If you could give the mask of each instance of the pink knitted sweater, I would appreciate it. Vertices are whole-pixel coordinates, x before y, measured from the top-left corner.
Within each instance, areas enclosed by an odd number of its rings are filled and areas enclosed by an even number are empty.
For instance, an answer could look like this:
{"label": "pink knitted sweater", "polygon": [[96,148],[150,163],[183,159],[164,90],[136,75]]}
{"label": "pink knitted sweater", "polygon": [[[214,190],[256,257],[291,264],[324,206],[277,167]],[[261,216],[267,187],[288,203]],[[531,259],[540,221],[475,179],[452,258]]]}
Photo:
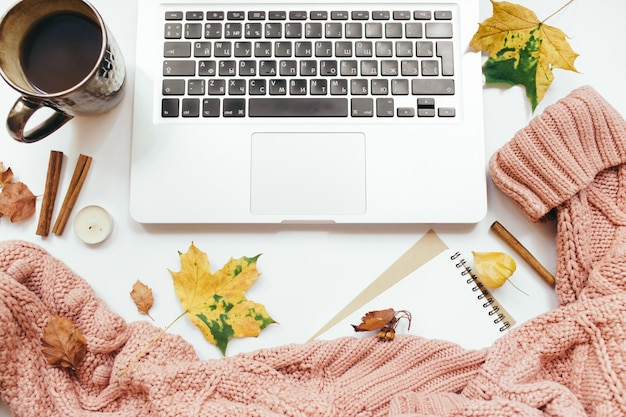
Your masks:
{"label": "pink knitted sweater", "polygon": [[[558,216],[557,291],[562,306],[511,331],[488,349],[470,352],[450,343],[405,336],[384,344],[372,338],[349,338],[278,347],[219,360],[200,361],[189,344],[175,335],[166,335],[125,377],[117,377],[129,362],[160,330],[145,322],[127,324],[95,296],[89,285],[58,260],[33,244],[11,240],[0,245],[0,395],[17,416],[301,416],[441,416],[626,416],[626,168],[626,122],[590,87],[579,89],[547,109],[493,156],[489,166],[495,183],[514,200],[531,219],[539,220],[555,209]],[[76,374],[49,366],[40,352],[42,331],[52,313],[70,318],[87,338],[88,353]]]}

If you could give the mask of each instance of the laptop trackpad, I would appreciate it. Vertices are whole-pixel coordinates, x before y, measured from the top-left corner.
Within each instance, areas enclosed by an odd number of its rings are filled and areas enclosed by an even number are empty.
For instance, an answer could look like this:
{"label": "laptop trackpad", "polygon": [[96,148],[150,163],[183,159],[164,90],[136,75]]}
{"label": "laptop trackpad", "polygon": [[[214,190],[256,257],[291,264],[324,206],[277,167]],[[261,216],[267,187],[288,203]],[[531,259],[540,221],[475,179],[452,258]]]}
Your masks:
{"label": "laptop trackpad", "polygon": [[251,142],[251,210],[252,214],[277,215],[337,215],[362,214],[366,211],[365,172],[365,135],[361,133],[254,133]]}

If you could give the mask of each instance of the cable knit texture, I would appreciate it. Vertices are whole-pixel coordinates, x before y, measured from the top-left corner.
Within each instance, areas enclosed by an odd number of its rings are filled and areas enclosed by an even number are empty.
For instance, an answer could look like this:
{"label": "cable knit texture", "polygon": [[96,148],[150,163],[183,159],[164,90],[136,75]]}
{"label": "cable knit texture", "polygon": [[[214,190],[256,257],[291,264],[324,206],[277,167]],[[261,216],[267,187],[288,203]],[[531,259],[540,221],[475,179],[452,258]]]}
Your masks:
{"label": "cable knit texture", "polygon": [[[199,361],[192,347],[178,336],[166,334],[123,378],[118,376],[131,360],[161,330],[146,322],[128,323],[108,309],[83,279],[38,246],[18,240],[0,243],[0,396],[19,417],[64,416],[330,416],[353,417],[388,416],[434,417],[551,416],[626,416],[626,208],[625,131],[624,121],[594,90],[585,86],[548,108],[492,157],[490,168],[494,180],[534,222],[557,209],[557,291],[561,306],[514,329],[485,350],[465,350],[451,343],[403,335],[386,344],[373,338],[348,338],[277,347],[214,361]],[[75,373],[49,366],[41,353],[40,337],[51,313],[70,318],[85,335],[88,345],[86,358]]]}

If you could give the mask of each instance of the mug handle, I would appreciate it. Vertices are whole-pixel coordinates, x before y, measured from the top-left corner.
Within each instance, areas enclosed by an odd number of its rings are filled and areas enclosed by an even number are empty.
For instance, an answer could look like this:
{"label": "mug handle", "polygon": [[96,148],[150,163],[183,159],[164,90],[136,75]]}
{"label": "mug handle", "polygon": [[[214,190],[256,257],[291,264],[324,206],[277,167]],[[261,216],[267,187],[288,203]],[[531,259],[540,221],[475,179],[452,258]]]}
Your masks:
{"label": "mug handle", "polygon": [[32,143],[40,140],[46,137],[58,129],[74,117],[51,107],[56,112],[35,127],[27,132],[25,132],[25,128],[28,121],[33,114],[42,107],[46,106],[43,102],[31,100],[21,95],[15,103],[9,112],[7,120],[7,128],[12,137],[17,141],[27,143]]}

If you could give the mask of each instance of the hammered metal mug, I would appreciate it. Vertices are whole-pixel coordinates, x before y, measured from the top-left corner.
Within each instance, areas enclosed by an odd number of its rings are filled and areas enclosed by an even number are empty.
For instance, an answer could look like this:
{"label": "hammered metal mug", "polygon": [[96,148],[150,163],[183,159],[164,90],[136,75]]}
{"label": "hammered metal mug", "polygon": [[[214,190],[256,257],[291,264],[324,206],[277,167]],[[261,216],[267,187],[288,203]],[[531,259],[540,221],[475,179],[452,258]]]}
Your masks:
{"label": "hammered metal mug", "polygon": [[[0,21],[0,74],[10,86],[21,94],[9,112],[7,120],[7,127],[12,137],[21,142],[32,143],[44,138],[52,133],[76,116],[101,114],[110,110],[118,104],[123,96],[125,80],[125,67],[119,48],[100,15],[92,5],[82,0],[22,0],[11,8]],[[33,114],[45,106],[55,111],[38,125],[26,131],[26,125]]]}

